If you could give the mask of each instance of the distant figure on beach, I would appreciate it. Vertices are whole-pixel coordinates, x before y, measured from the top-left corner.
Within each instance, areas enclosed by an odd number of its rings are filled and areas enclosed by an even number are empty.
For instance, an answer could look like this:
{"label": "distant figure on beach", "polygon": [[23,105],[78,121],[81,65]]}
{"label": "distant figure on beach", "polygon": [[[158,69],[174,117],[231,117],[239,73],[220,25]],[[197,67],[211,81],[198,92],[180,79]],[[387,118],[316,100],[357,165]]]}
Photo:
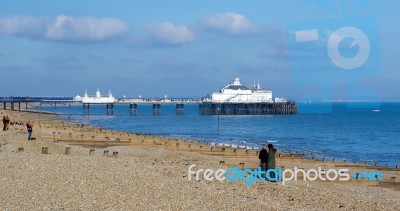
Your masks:
{"label": "distant figure on beach", "polygon": [[[272,144],[268,144],[269,151],[268,152],[268,157],[267,166],[268,170],[271,169],[275,169],[275,164],[276,166],[275,159],[275,153],[277,152],[276,148],[274,148]],[[270,174],[270,178],[275,178],[275,173],[271,171]]]}
{"label": "distant figure on beach", "polygon": [[5,121],[5,130],[9,130],[10,120],[9,116],[7,115],[5,118],[4,123]]}
{"label": "distant figure on beach", "polygon": [[6,118],[7,117],[3,116],[3,131],[6,131]]}
{"label": "distant figure on beach", "polygon": [[32,127],[33,129],[33,125],[29,120],[27,124],[26,123],[28,134],[28,140],[31,140],[31,136],[33,131]]}
{"label": "distant figure on beach", "polygon": [[[259,156],[261,168],[262,171],[266,171],[267,169],[268,153],[266,149],[266,146],[264,145],[261,150],[259,154]],[[262,175],[262,177],[265,177],[265,175]]]}

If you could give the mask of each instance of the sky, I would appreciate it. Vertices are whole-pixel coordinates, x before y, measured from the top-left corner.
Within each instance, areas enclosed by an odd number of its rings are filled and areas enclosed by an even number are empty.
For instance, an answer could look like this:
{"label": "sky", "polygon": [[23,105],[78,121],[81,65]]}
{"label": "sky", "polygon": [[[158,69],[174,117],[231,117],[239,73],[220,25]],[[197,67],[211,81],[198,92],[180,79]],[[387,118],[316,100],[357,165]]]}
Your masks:
{"label": "sky", "polygon": [[156,0],[139,1],[125,0],[115,1],[93,0],[82,1],[74,0],[45,0],[29,1],[3,1],[0,10],[0,77],[1,83],[0,96],[72,96],[86,91],[93,95],[98,88],[105,95],[110,89],[115,96],[142,97],[201,97],[216,91],[230,82],[237,73],[245,85],[250,86],[259,81],[261,86],[272,89],[274,97],[284,97],[292,99],[370,99],[381,100],[400,99],[400,74],[398,70],[400,47],[398,40],[400,28],[396,22],[399,18],[400,1],[352,0],[290,0],[218,1],[204,0],[200,1]]}

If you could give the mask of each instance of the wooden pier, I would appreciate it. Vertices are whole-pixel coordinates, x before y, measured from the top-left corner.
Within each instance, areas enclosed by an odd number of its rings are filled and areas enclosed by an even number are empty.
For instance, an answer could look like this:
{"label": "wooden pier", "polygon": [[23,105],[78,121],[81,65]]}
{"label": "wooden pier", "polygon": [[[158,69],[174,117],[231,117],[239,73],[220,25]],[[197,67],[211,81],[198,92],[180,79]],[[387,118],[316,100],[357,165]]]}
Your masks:
{"label": "wooden pier", "polygon": [[296,102],[292,101],[282,102],[260,103],[224,103],[204,102],[199,104],[199,114],[202,115],[288,115],[297,113],[297,107]]}

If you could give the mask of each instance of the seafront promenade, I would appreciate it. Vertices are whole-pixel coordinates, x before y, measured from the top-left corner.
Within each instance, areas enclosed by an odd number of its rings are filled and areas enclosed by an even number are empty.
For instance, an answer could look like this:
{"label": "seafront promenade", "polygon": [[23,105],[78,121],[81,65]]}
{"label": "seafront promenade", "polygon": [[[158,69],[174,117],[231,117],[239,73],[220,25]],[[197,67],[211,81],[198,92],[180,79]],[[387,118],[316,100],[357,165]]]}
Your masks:
{"label": "seafront promenade", "polygon": [[188,181],[188,167],[194,163],[200,168],[258,168],[258,150],[237,148],[226,146],[213,146],[188,140],[180,140],[120,132],[80,125],[62,120],[55,114],[10,111],[0,110],[3,115],[9,115],[12,121],[26,122],[32,121],[35,140],[28,142],[25,125],[11,125],[9,131],[0,131],[0,209],[11,210],[46,209],[123,209],[172,209],[176,210],[189,209],[244,209],[263,210],[267,207],[272,210],[321,209],[325,210],[346,209],[365,210],[369,209],[388,210],[396,210],[400,205],[399,199],[400,194],[399,187],[400,169],[360,164],[351,164],[340,161],[314,160],[297,154],[278,152],[276,165],[285,169],[296,167],[307,169],[319,166],[323,168],[349,168],[352,173],[368,169],[379,170],[384,173],[385,181],[358,181],[353,179],[348,182],[292,181],[283,186],[280,182],[274,183],[257,181],[251,186],[246,186],[244,182],[215,181],[209,182],[204,180]]}

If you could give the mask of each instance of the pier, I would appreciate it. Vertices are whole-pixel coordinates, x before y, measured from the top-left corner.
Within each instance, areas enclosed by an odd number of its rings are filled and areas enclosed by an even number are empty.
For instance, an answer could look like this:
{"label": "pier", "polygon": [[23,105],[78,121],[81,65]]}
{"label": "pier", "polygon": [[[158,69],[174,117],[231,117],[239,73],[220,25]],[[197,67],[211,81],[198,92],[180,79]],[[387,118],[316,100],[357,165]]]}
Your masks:
{"label": "pier", "polygon": [[282,115],[297,114],[297,107],[296,102],[292,101],[287,102],[257,103],[222,103],[204,102],[199,105],[199,114],[202,115]]}
{"label": "pier", "polygon": [[297,107],[296,102],[292,101],[282,102],[261,102],[257,103],[251,102],[234,103],[226,102],[211,102],[198,99],[191,99],[187,98],[183,99],[127,99],[125,98],[116,100],[115,102],[101,102],[83,103],[85,102],[75,100],[71,97],[0,97],[0,105],[3,105],[3,110],[27,110],[29,106],[55,105],[53,106],[57,109],[57,105],[69,106],[74,105],[82,105],[82,113],[85,115],[90,115],[91,106],[96,105],[105,105],[105,115],[114,115],[114,105],[129,105],[128,112],[130,116],[138,115],[140,109],[140,105],[152,105],[152,115],[162,115],[162,105],[168,105],[175,104],[176,115],[185,115],[185,104],[199,104],[199,114],[202,115],[288,115],[297,113]]}
{"label": "pier", "polygon": [[152,105],[152,115],[161,115],[162,105],[167,105],[176,104],[176,115],[184,115],[185,104],[196,104],[201,103],[201,100],[188,98],[175,98],[168,99],[164,98],[160,99],[144,99],[146,98],[134,99],[135,98],[130,99],[128,98],[116,99],[112,101],[103,101],[99,98],[101,100],[94,101],[94,100],[86,102],[79,100],[77,100],[72,97],[0,97],[0,102],[3,106],[3,110],[10,110],[17,111],[26,110],[30,107],[46,105],[54,105],[54,108],[57,108],[57,105],[67,105],[71,108],[71,105],[82,105],[82,113],[85,115],[89,115],[91,114],[90,110],[93,105],[101,105],[105,106],[105,110],[107,115],[114,115],[114,105],[125,105],[129,104],[129,114],[133,116],[138,114],[139,109],[140,105]]}

